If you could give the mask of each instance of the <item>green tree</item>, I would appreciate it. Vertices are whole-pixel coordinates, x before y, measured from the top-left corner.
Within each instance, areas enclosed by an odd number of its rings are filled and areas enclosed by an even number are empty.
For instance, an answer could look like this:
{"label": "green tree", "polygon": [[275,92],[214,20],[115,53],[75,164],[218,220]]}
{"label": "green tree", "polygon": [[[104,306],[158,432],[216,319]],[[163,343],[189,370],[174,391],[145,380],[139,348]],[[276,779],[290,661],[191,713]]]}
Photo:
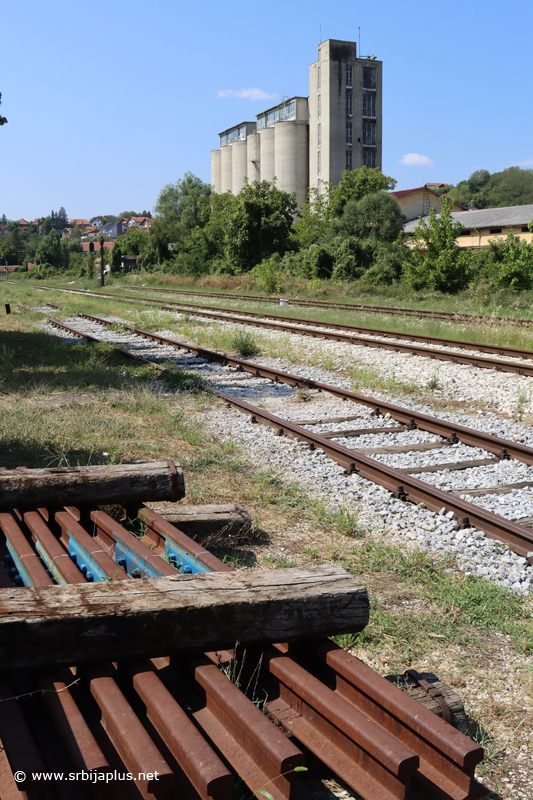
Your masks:
{"label": "green tree", "polygon": [[347,202],[341,217],[333,221],[332,229],[335,234],[341,233],[347,236],[353,236],[363,239],[369,238],[385,242],[395,242],[403,232],[401,223],[404,218],[402,211],[396,199],[391,195],[383,191],[366,195],[358,200],[352,199]]}
{"label": "green tree", "polygon": [[42,238],[37,247],[35,258],[37,264],[49,264],[58,268],[64,265],[64,252],[61,247],[61,236],[57,230],[52,230],[47,235]]}
{"label": "green tree", "polygon": [[[7,119],[4,117],[0,115],[0,126],[5,124],[7,123]],[[2,95],[0,92],[0,106],[2,102],[1,99]]]}
{"label": "green tree", "polygon": [[178,223],[183,232],[191,232],[195,227],[204,225],[209,218],[209,202],[212,193],[211,186],[190,172],[186,172],[183,178],[178,180],[175,184],[168,184],[160,191],[155,207],[155,212],[163,218],[167,224],[174,224]]}
{"label": "green tree", "polygon": [[429,218],[421,219],[415,230],[411,241],[414,246],[411,256],[403,269],[407,283],[415,289],[425,288],[452,293],[466,285],[471,259],[471,253],[458,247],[456,240],[462,231],[464,226],[452,219],[452,201],[443,196],[441,213],[438,217],[434,208],[430,210]]}
{"label": "green tree", "polygon": [[342,174],[342,178],[338,185],[329,187],[329,217],[340,217],[346,204],[351,200],[357,201],[370,194],[391,190],[395,187],[397,182],[394,178],[384,175],[379,169],[364,166],[355,170],[345,170]]}
{"label": "green tree", "polygon": [[268,181],[256,181],[251,184],[247,182],[231,204],[227,215],[225,237],[225,254],[228,267],[235,273],[246,272],[275,253],[282,255],[289,248],[291,231],[297,206],[295,192],[290,194],[279,189]]}
{"label": "green tree", "polygon": [[310,189],[309,196],[309,202],[302,204],[298,211],[299,215],[299,219],[293,224],[293,236],[295,243],[298,248],[306,248],[318,243],[325,233],[328,225],[328,198],[327,194],[318,194],[317,189]]}
{"label": "green tree", "polygon": [[516,291],[532,289],[533,283],[533,247],[519,237],[514,233],[513,229],[509,229],[505,242],[503,262],[500,266],[499,277],[499,282],[502,287],[509,288]]}
{"label": "green tree", "polygon": [[461,181],[455,186],[451,185],[439,190],[441,193],[445,192],[461,203],[481,209],[486,208],[533,204],[533,169],[524,169],[516,166],[492,174],[487,170],[477,170],[466,180]]}

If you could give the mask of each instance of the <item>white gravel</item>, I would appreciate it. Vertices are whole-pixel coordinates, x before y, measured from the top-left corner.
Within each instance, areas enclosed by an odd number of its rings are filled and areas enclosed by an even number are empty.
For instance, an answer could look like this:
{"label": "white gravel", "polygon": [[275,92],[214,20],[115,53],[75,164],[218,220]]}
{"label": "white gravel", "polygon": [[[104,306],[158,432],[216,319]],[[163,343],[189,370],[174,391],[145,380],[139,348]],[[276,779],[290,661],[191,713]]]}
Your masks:
{"label": "white gravel", "polygon": [[[328,504],[359,512],[360,523],[375,532],[386,532],[395,540],[452,556],[465,573],[471,573],[526,594],[533,591],[533,567],[503,544],[487,538],[483,532],[473,529],[460,530],[453,513],[442,510],[438,513],[396,499],[387,490],[356,475],[345,476],[343,469],[319,450],[310,453],[307,444],[275,435],[270,428],[250,424],[249,419],[235,410],[218,406],[207,413],[208,424],[222,437],[231,437],[244,442],[248,453],[256,463],[261,463],[290,480],[300,482],[316,495],[323,496]],[[293,420],[359,415],[360,419],[349,422],[313,425],[314,432],[397,425],[394,420],[372,417],[370,409],[355,403],[341,401],[325,393],[306,390],[304,403],[301,392],[283,384],[274,384],[193,357],[189,354],[125,333],[118,333],[76,317],[65,323],[113,344],[127,345],[145,357],[170,359],[189,370],[199,371],[224,391],[285,418]],[[459,471],[447,470],[415,476],[444,490],[464,491],[464,499],[513,520],[533,515],[533,467],[510,460]],[[458,444],[428,451],[374,455],[377,460],[400,469],[491,457],[486,451]],[[462,382],[464,395],[483,396],[499,381],[502,400],[512,390],[504,388],[507,380],[514,384],[531,380],[479,370],[465,370],[457,365],[445,363],[442,368],[449,374],[446,380]],[[441,418],[533,446],[533,432],[525,426],[492,415],[471,417],[464,414],[445,413]],[[337,440],[345,446],[357,448],[443,441],[438,436],[419,430],[393,434],[379,433]],[[279,359],[260,358],[261,362],[298,375],[350,389],[350,380],[316,367],[297,367]],[[531,479],[531,487],[500,495],[467,496],[469,489],[497,486]],[[412,399],[386,397],[373,392],[374,396],[434,416],[432,410]],[[388,358],[397,359],[399,354],[372,351],[372,365],[386,370]],[[67,341],[79,341],[48,325],[46,331]],[[331,348],[341,363],[343,359],[336,350],[338,343],[320,342],[320,348]],[[424,367],[417,358],[416,374],[419,379]],[[319,346],[306,337],[306,347]],[[413,374],[414,362],[410,360],[409,379]],[[435,371],[435,362],[431,363],[431,376]]]}

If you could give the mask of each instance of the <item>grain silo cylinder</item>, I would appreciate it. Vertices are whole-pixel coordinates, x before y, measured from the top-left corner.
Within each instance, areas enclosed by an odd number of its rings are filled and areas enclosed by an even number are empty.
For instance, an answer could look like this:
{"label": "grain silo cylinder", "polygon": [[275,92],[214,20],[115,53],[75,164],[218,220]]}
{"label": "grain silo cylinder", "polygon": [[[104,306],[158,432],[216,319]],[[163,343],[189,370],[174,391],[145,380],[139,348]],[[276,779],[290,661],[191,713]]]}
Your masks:
{"label": "grain silo cylinder", "polygon": [[307,202],[309,173],[308,124],[294,121],[276,123],[275,154],[275,173],[277,180],[276,184],[279,189],[290,193],[295,192],[298,205]]}
{"label": "grain silo cylinder", "polygon": [[217,194],[221,192],[221,150],[211,150],[211,183],[213,192]]}
{"label": "grain silo cylinder", "polygon": [[221,148],[221,194],[232,190],[232,146],[225,146]]}
{"label": "grain silo cylinder", "polygon": [[249,183],[252,183],[261,179],[260,165],[260,133],[253,133],[248,135],[247,140],[247,175]]}
{"label": "grain silo cylinder", "polygon": [[238,194],[243,187],[247,174],[247,145],[246,140],[242,141],[236,141],[231,145],[232,155],[232,191],[234,195]]}
{"label": "grain silo cylinder", "polygon": [[261,162],[260,175],[261,181],[265,180],[272,182],[275,176],[275,126],[269,128],[265,128],[260,131],[260,140]]}

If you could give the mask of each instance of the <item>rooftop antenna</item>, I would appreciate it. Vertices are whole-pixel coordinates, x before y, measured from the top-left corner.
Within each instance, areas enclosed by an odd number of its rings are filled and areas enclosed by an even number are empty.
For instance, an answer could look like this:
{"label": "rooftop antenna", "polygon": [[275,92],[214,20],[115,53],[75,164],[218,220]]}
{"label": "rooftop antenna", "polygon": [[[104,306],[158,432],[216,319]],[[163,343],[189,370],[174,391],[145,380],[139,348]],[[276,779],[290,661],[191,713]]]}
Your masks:
{"label": "rooftop antenna", "polygon": [[360,25],[358,28],[359,37],[358,35],[358,51],[359,57],[361,57],[361,53],[360,36]]}
{"label": "rooftop antenna", "polygon": [[319,36],[320,40],[320,45],[321,43],[321,24],[320,27],[320,38]]}

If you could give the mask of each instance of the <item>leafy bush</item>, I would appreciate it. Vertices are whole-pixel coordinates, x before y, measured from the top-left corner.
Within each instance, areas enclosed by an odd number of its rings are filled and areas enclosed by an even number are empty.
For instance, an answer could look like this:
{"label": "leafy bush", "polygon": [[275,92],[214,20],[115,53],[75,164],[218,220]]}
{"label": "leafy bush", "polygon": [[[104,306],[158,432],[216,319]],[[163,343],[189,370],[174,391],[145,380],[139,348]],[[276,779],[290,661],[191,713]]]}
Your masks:
{"label": "leafy bush", "polygon": [[361,278],[364,274],[372,265],[375,248],[375,244],[367,240],[361,240],[353,236],[345,237],[340,235],[331,241],[331,251],[335,265],[332,272],[332,279],[337,280],[352,281]]}
{"label": "leafy bush", "polygon": [[260,352],[260,348],[252,333],[244,328],[235,334],[232,340],[232,347],[240,353],[243,357],[247,357],[255,355]]}
{"label": "leafy bush", "polygon": [[503,262],[500,268],[499,279],[500,286],[514,290],[524,290],[531,289],[533,285],[533,246],[531,246],[524,240],[515,235],[512,229],[509,230],[505,243]]}
{"label": "leafy bush", "polygon": [[414,245],[411,257],[404,266],[404,274],[408,285],[415,289],[427,288],[434,290],[449,292],[457,291],[467,284],[470,275],[471,253],[460,248],[455,241],[464,228],[461,224],[453,221],[451,214],[452,201],[442,196],[442,210],[438,218],[434,208],[430,209],[429,219],[422,219],[415,229],[412,241]]}
{"label": "leafy bush", "polygon": [[303,252],[300,264],[299,273],[302,277],[311,279],[322,278],[330,278],[332,273],[334,261],[332,256],[328,249],[318,244],[313,245]]}
{"label": "leafy bush", "polygon": [[262,290],[269,294],[276,293],[280,293],[282,289],[280,273],[280,256],[276,253],[269,258],[264,260],[253,268],[252,272],[252,276]]}

